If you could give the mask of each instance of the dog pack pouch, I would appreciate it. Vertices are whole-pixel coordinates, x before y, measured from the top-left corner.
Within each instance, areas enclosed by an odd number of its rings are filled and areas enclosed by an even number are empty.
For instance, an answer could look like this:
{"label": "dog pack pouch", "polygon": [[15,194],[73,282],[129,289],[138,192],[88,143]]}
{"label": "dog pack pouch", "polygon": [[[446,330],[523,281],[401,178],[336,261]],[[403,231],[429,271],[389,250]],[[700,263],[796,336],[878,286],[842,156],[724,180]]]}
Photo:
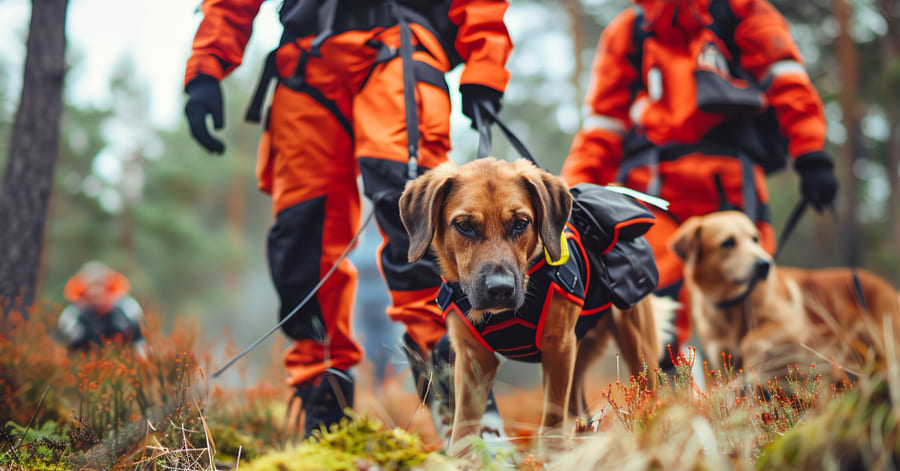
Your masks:
{"label": "dog pack pouch", "polygon": [[621,309],[629,308],[656,288],[659,277],[652,249],[643,236],[655,224],[655,217],[645,205],[633,197],[613,191],[596,184],[582,183],[569,190],[575,199],[570,220],[580,233],[593,273],[601,273],[604,280],[605,296]]}

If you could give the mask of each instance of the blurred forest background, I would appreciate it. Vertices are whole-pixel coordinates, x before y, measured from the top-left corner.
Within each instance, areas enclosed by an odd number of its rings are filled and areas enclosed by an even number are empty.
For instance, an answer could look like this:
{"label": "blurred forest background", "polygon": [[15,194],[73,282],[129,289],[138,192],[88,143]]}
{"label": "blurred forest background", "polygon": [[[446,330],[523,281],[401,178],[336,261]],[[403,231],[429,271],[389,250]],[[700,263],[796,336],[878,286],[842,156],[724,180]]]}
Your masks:
{"label": "blurred forest background", "polygon": [[[192,141],[183,118],[166,125],[155,125],[148,115],[152,98],[146,78],[136,72],[134,56],[123,56],[108,86],[113,99],[106,106],[79,106],[66,85],[60,147],[48,217],[38,293],[42,303],[62,307],[62,285],[86,260],[101,259],[130,278],[135,296],[148,311],[156,312],[172,323],[179,315],[194,318],[212,335],[229,334],[243,347],[275,323],[277,302],[265,261],[265,239],[272,217],[268,198],[256,191],[253,172],[259,127],[240,121],[269,46],[251,42],[242,68],[223,82],[226,108],[225,156],[211,157]],[[835,156],[842,187],[839,204],[842,227],[834,227],[828,217],[807,215],[784,253],[781,264],[814,267],[844,264],[838,236],[856,236],[861,266],[882,274],[900,286],[900,29],[900,2],[889,0],[773,0],[789,20],[811,76],[825,102],[830,153]],[[626,0],[581,0],[539,1],[513,0],[506,18],[516,46],[509,64],[512,75],[502,114],[547,169],[558,172],[580,122],[582,105],[594,50],[604,25],[630,3]],[[376,231],[370,230],[352,257],[361,271],[357,325],[367,334],[390,332],[385,338],[368,340],[376,345],[395,342],[397,331],[384,317],[385,290],[374,266],[374,249],[380,241]],[[19,95],[21,68],[11,66],[4,52],[0,54],[0,168],[5,168],[11,127]],[[459,111],[458,69],[450,77],[454,106],[452,159],[461,162],[473,158],[477,137]],[[780,228],[798,197],[798,181],[788,170],[770,180],[776,227]],[[70,44],[67,53],[68,74],[84,81],[91,73],[82,61],[83,53]],[[514,159],[514,152],[498,136],[494,154]],[[171,53],[170,59],[183,66],[189,51],[189,43]],[[24,50],[27,21],[17,32]],[[270,349],[261,348],[255,360],[262,361]]]}

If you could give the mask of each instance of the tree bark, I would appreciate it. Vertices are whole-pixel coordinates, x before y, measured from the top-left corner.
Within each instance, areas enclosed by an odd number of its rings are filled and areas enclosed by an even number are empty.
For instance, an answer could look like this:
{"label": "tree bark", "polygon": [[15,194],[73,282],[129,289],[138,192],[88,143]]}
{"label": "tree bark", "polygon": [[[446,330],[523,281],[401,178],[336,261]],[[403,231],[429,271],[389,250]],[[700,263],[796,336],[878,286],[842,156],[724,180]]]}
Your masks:
{"label": "tree bark", "polygon": [[900,94],[896,88],[900,79],[897,75],[900,68],[900,24],[900,3],[896,0],[880,0],[879,5],[879,10],[888,26],[886,34],[882,41],[882,55],[884,104],[889,127],[889,134],[886,149],[886,168],[889,187],[888,209],[889,237],[889,247],[900,247]]}
{"label": "tree bark", "polygon": [[28,38],[22,91],[11,134],[8,157],[0,200],[0,307],[5,314],[14,308],[26,308],[34,303],[37,290],[37,277],[42,253],[46,214],[52,187],[54,170],[58,154],[63,87],[65,72],[65,25],[68,0],[33,0]]}
{"label": "tree bark", "polygon": [[838,195],[838,207],[843,227],[838,229],[844,239],[844,249],[849,264],[858,265],[860,260],[859,241],[860,226],[857,214],[858,202],[858,184],[853,170],[855,162],[859,158],[862,144],[858,95],[860,79],[859,70],[859,51],[850,34],[850,21],[853,13],[852,6],[845,0],[833,0],[832,4],[835,18],[839,26],[839,32],[835,41],[836,53],[839,65],[839,74],[841,85],[839,100],[843,116],[843,121],[846,131],[846,140],[841,150],[841,155],[836,162],[836,169],[841,177],[841,190]]}
{"label": "tree bark", "polygon": [[584,73],[585,64],[582,58],[586,42],[582,28],[581,23],[584,13],[580,0],[563,0],[561,4],[568,17],[570,24],[570,31],[573,44],[573,53],[574,65],[573,69],[572,82],[575,92],[576,102],[581,103],[585,97],[585,93],[581,84],[581,80]]}

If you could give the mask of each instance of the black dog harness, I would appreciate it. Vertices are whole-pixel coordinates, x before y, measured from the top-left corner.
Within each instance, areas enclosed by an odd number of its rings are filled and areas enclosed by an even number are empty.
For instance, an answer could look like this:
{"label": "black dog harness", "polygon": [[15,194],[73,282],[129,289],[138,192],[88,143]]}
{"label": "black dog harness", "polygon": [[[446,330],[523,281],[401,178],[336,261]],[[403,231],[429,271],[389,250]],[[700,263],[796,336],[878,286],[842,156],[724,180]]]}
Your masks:
{"label": "black dog harness", "polygon": [[552,297],[561,296],[581,306],[582,310],[575,328],[577,338],[581,339],[587,331],[596,325],[600,317],[608,313],[613,303],[605,290],[591,289],[591,273],[580,235],[570,223],[565,232],[570,257],[562,265],[551,265],[543,256],[535,261],[528,270],[529,278],[525,303],[520,309],[492,313],[481,323],[473,324],[466,315],[471,307],[466,295],[458,283],[445,281],[441,287],[437,300],[444,317],[451,312],[455,312],[474,335],[489,350],[520,361],[537,362],[541,361],[541,338],[545,323],[554,319],[548,319],[548,311]]}
{"label": "black dog harness", "polygon": [[437,302],[445,319],[449,312],[456,313],[481,344],[492,351],[520,361],[537,362],[541,360],[541,340],[545,323],[555,321],[548,318],[549,303],[554,296],[563,297],[582,307],[574,332],[579,340],[614,306],[624,309],[631,307],[656,287],[658,275],[652,249],[642,236],[656,222],[653,214],[638,199],[638,193],[622,194],[624,190],[581,183],[570,190],[574,198],[574,206],[564,233],[561,253],[566,254],[557,261],[549,262],[549,254],[533,261],[528,271],[529,276],[524,304],[520,309],[491,313],[481,323],[473,324],[467,316],[471,306],[459,283],[444,281],[438,295]]}

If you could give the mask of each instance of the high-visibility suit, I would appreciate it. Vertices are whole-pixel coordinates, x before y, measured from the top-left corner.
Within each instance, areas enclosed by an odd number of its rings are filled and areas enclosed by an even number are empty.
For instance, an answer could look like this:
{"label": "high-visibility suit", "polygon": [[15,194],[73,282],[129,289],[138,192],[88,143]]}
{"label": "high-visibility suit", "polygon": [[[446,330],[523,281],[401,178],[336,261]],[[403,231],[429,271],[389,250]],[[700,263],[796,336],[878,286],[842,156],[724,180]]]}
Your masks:
{"label": "high-visibility suit", "polygon": [[[787,151],[802,180],[802,193],[818,207],[829,204],[837,191],[830,158],[824,153],[825,125],[822,103],[803,66],[802,59],[782,16],[766,0],[639,0],[637,8],[623,11],[604,29],[598,45],[586,100],[587,112],[582,128],[576,135],[561,174],[570,185],[585,182],[604,184],[617,182],[638,190],[654,193],[670,202],[668,213],[654,208],[658,222],[645,236],[653,247],[660,274],[658,293],[679,297],[683,265],[666,243],[674,230],[689,217],[726,209],[743,209],[761,230],[761,242],[768,251],[774,251],[775,240],[767,204],[769,199],[762,162],[773,155],[759,148],[760,141],[750,121],[768,109],[787,144]],[[680,344],[689,335],[689,322],[684,312],[676,321]],[[725,27],[713,23],[713,7],[730,16],[731,24]],[[735,76],[735,70],[742,70],[747,77]],[[754,95],[751,85],[758,85]]]}
{"label": "high-visibility suit", "polygon": [[[403,63],[398,53],[401,49],[401,31],[389,1],[327,0],[300,0],[299,5],[318,2],[311,15],[318,26],[306,31],[288,31],[274,57],[279,79],[265,122],[259,146],[256,174],[260,190],[271,194],[276,221],[268,236],[268,255],[271,274],[281,300],[281,318],[289,314],[329,270],[360,227],[360,200],[356,178],[361,175],[365,193],[374,203],[377,222],[384,239],[378,254],[380,268],[392,295],[387,315],[405,324],[409,335],[424,351],[430,351],[446,330],[435,300],[441,281],[433,259],[407,262],[408,238],[399,217],[398,198],[408,178],[409,154],[405,113]],[[503,19],[509,2],[497,0],[397,1],[407,11],[412,37],[418,134],[418,175],[446,160],[450,148],[449,131],[450,100],[443,75],[460,61],[465,64],[460,87],[472,86],[500,98],[510,76],[504,66],[512,47]],[[358,272],[345,258],[310,301],[283,328],[296,341],[283,356],[291,385],[300,386],[319,381],[328,368],[346,370],[359,362],[363,351],[351,334],[351,317]],[[219,81],[239,66],[262,0],[205,0],[202,5],[203,14],[186,67],[186,92],[197,79]],[[425,19],[440,3],[450,7],[439,20],[447,20],[455,36],[449,39]],[[337,8],[329,16],[322,8]],[[288,6],[282,6],[282,22]]]}
{"label": "high-visibility suit", "polygon": [[62,310],[58,322],[58,329],[67,347],[73,350],[87,350],[92,347],[103,346],[107,341],[115,340],[132,345],[137,353],[143,356],[146,352],[146,346],[142,331],[144,320],[143,312],[137,301],[129,295],[130,283],[125,276],[111,269],[100,262],[93,261],[85,264],[65,285],[63,295],[71,303]]}

